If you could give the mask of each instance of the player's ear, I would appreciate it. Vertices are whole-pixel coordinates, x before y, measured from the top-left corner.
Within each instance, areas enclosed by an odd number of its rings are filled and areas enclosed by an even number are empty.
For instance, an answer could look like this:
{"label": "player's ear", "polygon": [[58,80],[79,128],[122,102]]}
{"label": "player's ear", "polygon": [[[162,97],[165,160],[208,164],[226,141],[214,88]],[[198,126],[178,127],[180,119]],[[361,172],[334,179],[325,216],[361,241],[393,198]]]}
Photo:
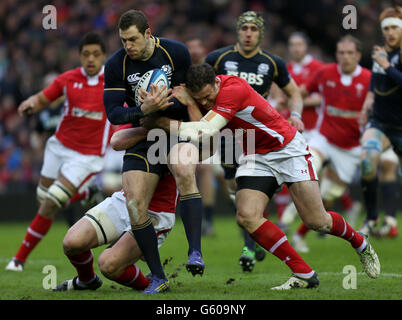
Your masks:
{"label": "player's ear", "polygon": [[148,27],[145,31],[145,36],[148,40],[151,36],[151,29],[149,28]]}

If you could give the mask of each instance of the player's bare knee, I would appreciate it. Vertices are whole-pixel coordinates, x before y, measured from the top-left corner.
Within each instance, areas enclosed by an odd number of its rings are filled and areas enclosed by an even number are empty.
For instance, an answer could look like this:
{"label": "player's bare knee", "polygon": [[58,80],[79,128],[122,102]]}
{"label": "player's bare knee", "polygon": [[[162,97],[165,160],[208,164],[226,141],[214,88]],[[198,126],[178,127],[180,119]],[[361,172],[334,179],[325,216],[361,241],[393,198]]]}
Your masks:
{"label": "player's bare knee", "polygon": [[116,278],[117,274],[119,271],[119,265],[114,257],[115,256],[111,254],[106,250],[99,256],[98,261],[98,265],[101,272],[106,278],[111,279],[112,279]]}
{"label": "player's bare knee", "polygon": [[193,191],[191,190],[195,185],[196,187],[195,170],[194,166],[188,165],[186,166],[176,166],[175,170],[174,171],[174,177],[176,181],[180,194],[184,194]]}
{"label": "player's bare knee", "polygon": [[81,253],[83,250],[83,244],[80,240],[79,237],[77,237],[71,233],[67,232],[67,233],[62,243],[64,253],[67,255],[73,255]]}

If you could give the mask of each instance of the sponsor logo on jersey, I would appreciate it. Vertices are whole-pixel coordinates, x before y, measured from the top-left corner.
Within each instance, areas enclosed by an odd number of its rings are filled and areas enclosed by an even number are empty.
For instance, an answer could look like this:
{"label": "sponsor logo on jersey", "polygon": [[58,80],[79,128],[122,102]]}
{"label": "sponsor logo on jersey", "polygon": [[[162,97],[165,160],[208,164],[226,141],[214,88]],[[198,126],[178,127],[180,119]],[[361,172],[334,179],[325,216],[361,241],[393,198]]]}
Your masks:
{"label": "sponsor logo on jersey", "polygon": [[326,110],[328,115],[345,118],[352,119],[356,119],[358,118],[360,113],[359,111],[347,110],[340,109],[334,106],[328,105]]}
{"label": "sponsor logo on jersey", "polygon": [[261,63],[261,65],[260,63],[257,69],[257,72],[258,74],[267,75],[269,70],[269,65],[265,63]]}
{"label": "sponsor logo on jersey", "polygon": [[336,82],[335,81],[327,80],[326,83],[327,86],[330,87],[335,88],[336,86]]}
{"label": "sponsor logo on jersey", "polygon": [[171,66],[167,64],[167,65],[160,66],[162,67],[160,69],[165,72],[165,73],[169,80],[170,83],[171,81],[172,72],[172,68]]}
{"label": "sponsor logo on jersey", "polygon": [[127,76],[127,81],[131,84],[129,85],[137,83],[140,79],[141,78],[140,73],[133,73],[135,74],[131,74]]}
{"label": "sponsor logo on jersey", "polygon": [[228,70],[227,75],[231,75],[238,76],[245,80],[251,85],[263,85],[264,79],[263,80],[264,75],[262,74],[257,74],[250,72],[243,72],[233,71],[229,71]]}
{"label": "sponsor logo on jersey", "polygon": [[362,96],[362,92],[364,88],[364,85],[360,83],[358,83],[355,85],[356,91],[356,93],[358,97],[361,97]]}
{"label": "sponsor logo on jersey", "polygon": [[217,105],[216,110],[221,111],[227,113],[231,113],[231,110],[228,108],[226,108],[218,106]]}
{"label": "sponsor logo on jersey", "polygon": [[83,87],[83,83],[79,82],[74,82],[73,87],[73,88],[82,89]]}
{"label": "sponsor logo on jersey", "polygon": [[83,117],[94,120],[102,120],[103,118],[103,112],[98,112],[81,109],[81,108],[74,106],[72,109],[72,115],[76,117]]}
{"label": "sponsor logo on jersey", "polygon": [[230,61],[226,61],[224,66],[225,68],[225,70],[230,71],[237,71],[238,69],[238,62],[236,61],[232,61],[228,60]]}

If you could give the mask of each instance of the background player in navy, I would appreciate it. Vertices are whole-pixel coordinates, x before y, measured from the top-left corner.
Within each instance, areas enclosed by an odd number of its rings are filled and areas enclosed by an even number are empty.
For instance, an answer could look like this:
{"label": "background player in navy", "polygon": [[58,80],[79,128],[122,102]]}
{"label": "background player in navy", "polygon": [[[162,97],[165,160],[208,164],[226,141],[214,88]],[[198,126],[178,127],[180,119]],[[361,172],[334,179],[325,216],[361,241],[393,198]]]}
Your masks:
{"label": "background player in navy", "polygon": [[[252,87],[256,91],[265,98],[268,97],[272,82],[275,82],[284,92],[289,98],[289,106],[295,111],[291,113],[290,122],[300,131],[304,131],[304,125],[301,119],[301,114],[303,107],[303,102],[302,97],[297,86],[289,74],[284,60],[262,49],[260,45],[264,35],[264,19],[260,14],[253,11],[248,11],[240,15],[237,22],[237,30],[238,40],[236,44],[216,50],[208,54],[205,61],[212,66],[217,75],[223,74],[239,76],[247,81]],[[245,230],[244,233],[244,247],[239,262],[244,271],[252,271],[255,263],[255,242]],[[233,191],[236,189],[234,180],[237,164],[225,164],[225,159],[222,159],[226,179],[231,180],[228,184]],[[257,247],[257,256],[258,260],[262,260],[265,255],[263,249]]]}
{"label": "background player in navy", "polygon": [[[381,13],[379,18],[383,35],[385,40],[385,47],[375,46],[373,52],[373,62],[371,84],[371,90],[374,94],[373,110],[371,118],[369,120],[362,138],[362,143],[363,151],[361,157],[361,181],[363,197],[367,212],[367,217],[364,225],[361,230],[366,233],[375,225],[378,217],[377,200],[378,178],[377,173],[377,169],[381,153],[388,148],[392,146],[399,159],[401,164],[402,150],[402,60],[401,51],[402,29],[402,13],[400,7],[388,8]],[[388,192],[392,197],[392,193],[398,192],[398,185],[397,184]]]}
{"label": "background player in navy", "polygon": [[[119,34],[124,47],[116,52],[108,61],[105,67],[105,78],[104,101],[107,114],[110,121],[114,124],[133,123],[138,126],[140,119],[158,109],[165,110],[164,115],[174,119],[180,119],[188,116],[186,108],[180,104],[169,101],[172,97],[171,90],[161,90],[153,85],[149,94],[145,94],[141,106],[136,106],[134,98],[136,85],[143,74],[149,70],[156,68],[162,69],[167,75],[172,87],[184,82],[185,73],[191,63],[190,56],[186,47],[179,42],[167,39],[162,39],[152,36],[150,27],[146,17],[141,11],[129,10],[121,16],[119,23]],[[148,148],[154,143],[145,139],[125,152],[123,168],[123,187],[127,200],[127,206],[134,235],[142,251],[153,276],[151,284],[143,293],[157,293],[167,289],[167,281],[160,260],[154,228],[147,213],[148,206],[161,175],[167,170],[167,166],[159,163],[154,165],[149,163],[147,156]],[[189,243],[189,260],[186,268],[194,274],[202,274],[204,266],[201,254],[201,232],[202,204],[200,195],[196,184],[195,175],[196,162],[198,158],[198,151],[193,152],[197,159],[184,165],[170,155],[178,155],[183,148],[195,148],[195,146],[185,143],[178,143],[170,149],[169,159],[170,163],[169,167],[176,180],[181,197],[180,202],[180,210]],[[128,109],[123,106],[124,102],[128,104]]]}

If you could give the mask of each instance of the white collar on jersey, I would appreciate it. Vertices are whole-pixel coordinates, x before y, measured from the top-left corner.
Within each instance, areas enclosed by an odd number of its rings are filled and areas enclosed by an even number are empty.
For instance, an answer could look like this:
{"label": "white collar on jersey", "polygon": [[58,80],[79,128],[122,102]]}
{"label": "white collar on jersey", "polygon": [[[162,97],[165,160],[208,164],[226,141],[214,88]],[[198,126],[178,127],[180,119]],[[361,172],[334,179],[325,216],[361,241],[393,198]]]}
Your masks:
{"label": "white collar on jersey", "polygon": [[359,76],[362,71],[362,67],[359,65],[357,65],[357,66],[353,72],[354,73],[348,74],[346,74],[342,73],[342,71],[338,63],[337,68],[337,69],[340,75],[340,79],[341,83],[345,86],[348,86],[352,84],[353,78]]}
{"label": "white collar on jersey", "polygon": [[308,65],[313,59],[313,58],[310,54],[306,54],[303,58],[299,63],[293,61],[291,62],[292,66],[292,69],[293,73],[298,74],[302,72],[302,68],[306,65]]}
{"label": "white collar on jersey", "polygon": [[103,74],[104,72],[104,65],[102,65],[102,67],[98,73],[97,75],[91,76],[87,75],[83,67],[81,67],[81,73],[85,76],[87,77],[87,82],[89,86],[96,86],[99,82],[99,76]]}

